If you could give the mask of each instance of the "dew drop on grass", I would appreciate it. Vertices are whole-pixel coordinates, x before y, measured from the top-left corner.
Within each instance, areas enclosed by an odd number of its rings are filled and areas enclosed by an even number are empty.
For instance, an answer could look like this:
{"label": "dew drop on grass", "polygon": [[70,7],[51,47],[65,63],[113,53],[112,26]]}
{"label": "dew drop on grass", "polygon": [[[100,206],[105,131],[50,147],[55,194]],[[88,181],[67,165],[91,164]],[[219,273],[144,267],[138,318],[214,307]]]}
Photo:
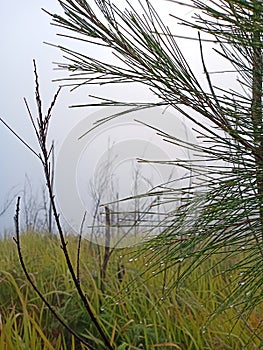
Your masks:
{"label": "dew drop on grass", "polygon": [[206,333],[206,327],[204,326],[201,327],[201,332],[202,334]]}
{"label": "dew drop on grass", "polygon": [[156,272],[157,271],[152,271],[152,274],[155,274]]}
{"label": "dew drop on grass", "polygon": [[237,284],[240,286],[244,286],[245,284],[245,282],[243,281],[241,281]]}
{"label": "dew drop on grass", "polygon": [[135,259],[131,258],[130,257],[129,262],[131,262]]}
{"label": "dew drop on grass", "polygon": [[101,307],[100,310],[101,312],[105,311],[105,309]]}

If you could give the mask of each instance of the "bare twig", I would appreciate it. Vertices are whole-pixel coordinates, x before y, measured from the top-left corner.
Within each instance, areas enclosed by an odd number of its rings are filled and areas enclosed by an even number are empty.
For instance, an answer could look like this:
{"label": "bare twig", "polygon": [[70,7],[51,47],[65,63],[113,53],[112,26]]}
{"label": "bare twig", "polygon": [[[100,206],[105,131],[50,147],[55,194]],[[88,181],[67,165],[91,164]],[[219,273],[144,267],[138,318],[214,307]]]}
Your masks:
{"label": "bare twig", "polygon": [[111,254],[110,253],[111,249],[110,248],[110,224],[111,226],[110,219],[110,211],[108,207],[106,205],[105,208],[105,212],[106,216],[105,221],[106,221],[105,234],[105,244],[103,262],[101,268],[101,289],[103,293],[105,288],[106,272],[109,260]]}
{"label": "bare twig", "polygon": [[[55,151],[54,140],[52,141],[51,152],[51,156],[50,173],[51,182],[52,190],[53,190],[54,183],[54,179],[55,163]],[[52,231],[52,210],[51,201],[49,204],[48,221],[48,229],[51,234]]]}
{"label": "bare twig", "polygon": [[16,237],[13,238],[16,244],[20,263],[24,273],[27,279],[35,291],[56,319],[77,339],[83,344],[87,346],[92,350],[96,350],[96,349],[92,347],[89,343],[77,334],[72,328],[68,326],[62,318],[49,303],[33,281],[28,271],[25,263],[24,260],[22,252],[20,238],[19,221],[20,201],[20,197],[17,198],[16,210],[15,217],[14,215],[15,227]]}
{"label": "bare twig", "polygon": [[38,113],[39,137],[38,141],[41,148],[43,160],[42,161],[46,182],[47,187],[51,203],[52,210],[58,231],[61,243],[61,247],[65,257],[68,268],[73,280],[76,289],[81,299],[83,304],[91,319],[98,331],[105,344],[108,349],[113,350],[113,348],[108,337],[97,318],[92,309],[86,295],[82,289],[74,269],[68,252],[67,243],[65,240],[62,227],[60,221],[59,213],[58,213],[55,201],[55,197],[53,191],[49,168],[49,160],[46,142],[48,128],[52,109],[54,106],[55,100],[58,95],[59,89],[56,95],[50,106],[47,117],[43,118],[42,110],[40,108],[42,104],[39,89],[38,76],[36,68],[36,64],[34,60],[34,68],[36,88],[36,101],[38,108]]}
{"label": "bare twig", "polygon": [[85,222],[86,216],[86,212],[85,210],[81,224],[79,236],[78,240],[77,257],[77,269],[76,267],[77,273],[76,271],[77,278],[80,284],[80,256],[81,244],[83,228]]}
{"label": "bare twig", "polygon": [[[42,111],[42,106],[37,69],[35,60],[33,60],[35,80],[35,96],[38,109],[38,114],[37,123],[35,123],[31,112],[27,105],[31,122],[33,125],[40,148],[41,152],[40,155],[28,145],[15,131],[0,118],[0,121],[28,148],[40,159],[42,164],[48,193],[50,200],[50,204],[60,239],[61,244],[61,248],[63,252],[69,272],[70,272],[74,285],[78,294],[81,299],[84,306],[91,319],[92,322],[98,331],[107,349],[112,350],[114,349],[109,339],[107,334],[100,323],[91,307],[90,302],[81,287],[78,275],[75,273],[68,250],[66,241],[64,237],[63,230],[60,222],[60,218],[55,201],[55,197],[53,189],[53,184],[52,173],[49,160],[50,152],[47,145],[47,138],[50,118],[57,98],[60,91],[60,87],[54,96],[54,97],[48,110],[48,113],[45,117]],[[26,269],[23,259],[21,251],[19,236],[18,216],[19,212],[19,206],[20,198],[17,204],[17,209],[15,219],[16,229],[17,235],[16,242],[21,263],[26,276],[26,277],[33,286],[36,291],[44,302],[44,298],[43,296],[33,283]],[[75,336],[84,344],[88,345],[85,340],[74,332],[70,332]],[[64,326],[64,320],[60,321]]]}
{"label": "bare twig", "polygon": [[15,135],[15,137],[19,139],[28,149],[40,159],[41,159],[40,155],[36,153],[32,147],[22,138],[16,133],[13,128],[8,125],[10,124],[8,124],[1,118],[0,117],[0,122],[2,122],[9,130],[10,131]]}

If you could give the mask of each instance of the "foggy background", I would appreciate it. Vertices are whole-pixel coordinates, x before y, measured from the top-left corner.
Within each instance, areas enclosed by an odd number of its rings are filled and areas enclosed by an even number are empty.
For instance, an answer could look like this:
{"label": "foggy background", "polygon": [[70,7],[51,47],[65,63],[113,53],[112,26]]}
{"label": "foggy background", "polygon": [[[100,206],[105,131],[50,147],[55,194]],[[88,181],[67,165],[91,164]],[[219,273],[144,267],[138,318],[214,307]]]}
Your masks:
{"label": "foggy background", "polygon": [[[67,76],[66,72],[56,72],[54,62],[63,62],[62,54],[59,50],[43,43],[47,42],[55,44],[59,43],[72,48],[80,48],[81,53],[86,50],[96,55],[103,55],[103,52],[95,52],[94,46],[89,46],[68,40],[59,38],[55,33],[61,33],[61,29],[50,25],[51,18],[41,10],[42,7],[52,13],[63,13],[56,0],[28,0],[24,2],[16,0],[9,0],[2,5],[1,20],[2,53],[0,58],[1,80],[1,106],[0,117],[6,121],[13,129],[33,147],[38,147],[23,99],[25,96],[30,106],[34,116],[35,114],[33,60],[36,59],[40,84],[40,90],[44,106],[44,111],[46,111],[59,84],[51,80]],[[0,214],[11,200],[17,194],[23,195],[23,189],[26,182],[29,196],[30,187],[32,190],[32,194],[41,200],[42,187],[44,183],[41,166],[37,158],[16,139],[4,125],[0,123]],[[87,102],[89,94],[110,98],[134,101],[146,101],[154,98],[144,87],[132,85],[128,88],[107,86],[103,87],[90,86],[70,92],[68,88],[63,89],[53,112],[50,133],[50,140],[55,140],[55,151],[59,152],[62,142],[76,124],[99,108],[85,109],[68,109],[69,105]],[[190,19],[193,13],[187,8],[183,8],[164,0],[155,0],[151,3],[158,7],[158,11],[170,26],[173,32],[181,33],[176,24],[177,20],[169,17],[169,13],[174,13],[178,16],[183,16]],[[178,42],[182,50],[199,76],[203,80],[200,56],[198,49],[198,43],[179,39]],[[0,236],[6,232],[13,233],[13,218],[15,210],[15,197],[8,209],[0,218]],[[209,53],[208,62],[213,62],[213,57]],[[122,4],[125,2],[118,0],[115,4]],[[181,34],[186,35],[185,27]]]}

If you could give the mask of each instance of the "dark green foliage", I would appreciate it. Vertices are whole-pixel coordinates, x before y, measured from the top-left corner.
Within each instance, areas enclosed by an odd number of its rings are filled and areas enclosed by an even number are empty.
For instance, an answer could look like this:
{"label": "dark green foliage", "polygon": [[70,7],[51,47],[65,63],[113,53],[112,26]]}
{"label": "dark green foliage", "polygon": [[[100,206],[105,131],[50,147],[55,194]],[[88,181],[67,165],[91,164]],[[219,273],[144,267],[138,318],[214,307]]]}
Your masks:
{"label": "dark green foliage", "polygon": [[[111,100],[99,99],[98,103],[87,103],[82,106],[101,105],[126,106],[131,109],[147,108],[154,105],[171,107],[191,122],[200,141],[198,145],[177,138],[172,134],[155,129],[163,139],[176,145],[195,152],[196,158],[190,161],[183,159],[167,162],[172,167],[181,167],[188,171],[190,187],[177,189],[163,184],[150,193],[151,197],[158,194],[161,203],[174,202],[176,208],[158,225],[163,227],[163,232],[149,245],[156,248],[155,261],[151,266],[154,270],[163,260],[167,267],[176,265],[179,259],[191,259],[191,268],[186,271],[173,283],[172,288],[185,278],[191,278],[191,273],[210,256],[220,254],[221,260],[245,250],[247,258],[241,263],[228,268],[234,271],[242,269],[243,276],[241,284],[237,283],[223,309],[235,301],[246,310],[251,310],[262,300],[263,214],[263,164],[262,79],[263,73],[262,52],[263,42],[262,1],[254,0],[191,1],[189,5],[193,12],[193,21],[180,20],[182,25],[195,29],[193,40],[198,40],[200,68],[206,79],[205,83],[197,77],[184,57],[176,40],[177,33],[172,33],[160,17],[150,1],[138,1],[136,5],[128,3],[125,11],[107,0],[98,0],[93,3],[82,1],[60,1],[65,16],[52,15],[54,24],[71,31],[70,37],[103,46],[118,58],[115,65],[65,47],[58,46],[65,54],[66,61],[58,66],[72,73],[64,81],[74,87],[82,87],[91,84],[120,84],[140,83],[150,88],[160,101],[153,103],[125,103]],[[207,66],[205,46],[207,42],[214,43],[214,51],[225,60],[226,68],[221,69],[222,80],[234,82],[227,88],[213,84],[214,77]],[[175,10],[179,2],[172,0]],[[105,121],[117,116],[109,116]],[[178,197],[182,202],[178,207]],[[171,10],[171,15],[178,19]]]}

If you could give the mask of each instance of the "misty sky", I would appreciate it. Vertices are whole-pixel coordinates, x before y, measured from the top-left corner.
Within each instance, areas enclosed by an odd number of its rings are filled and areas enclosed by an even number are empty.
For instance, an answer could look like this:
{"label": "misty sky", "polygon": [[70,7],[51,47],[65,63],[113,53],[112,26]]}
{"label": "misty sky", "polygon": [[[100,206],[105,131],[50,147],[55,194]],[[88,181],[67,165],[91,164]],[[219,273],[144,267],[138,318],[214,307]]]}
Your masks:
{"label": "misty sky", "polygon": [[[41,10],[42,6],[50,12],[62,12],[56,0],[29,0],[25,1],[9,0],[3,3],[1,10],[1,30],[2,46],[0,59],[1,79],[1,117],[22,137],[32,146],[37,147],[23,99],[26,96],[34,114],[35,110],[34,97],[34,81],[32,60],[36,59],[39,74],[40,84],[44,106],[48,106],[58,85],[51,80],[62,76],[54,70],[55,66],[52,62],[61,62],[61,54],[58,50],[47,45],[42,42],[61,43],[61,39],[56,36],[59,29],[50,25],[51,20],[48,15]],[[0,213],[9,198],[23,189],[26,173],[32,182],[32,191],[41,193],[41,186],[43,185],[42,170],[37,158],[24,147],[4,126],[0,124],[0,209]],[[68,109],[69,105],[86,102],[88,94],[99,95],[106,97],[119,97],[123,99],[136,100],[150,95],[141,88],[121,89],[115,91],[110,87],[99,88],[95,87],[88,87],[71,93],[67,89],[63,90],[57,104],[51,126],[50,139],[54,139],[57,151],[61,146],[62,142],[76,124],[93,112],[82,109]],[[200,70],[200,58],[197,48],[197,44],[189,41],[183,44],[184,52],[192,64],[194,69]],[[6,214],[0,217],[0,233],[6,228],[13,230],[13,218],[15,207],[15,202],[13,202]],[[164,0],[154,0],[152,4],[160,4],[159,10],[166,18],[175,6]],[[179,15],[191,16],[188,10],[184,9]],[[67,45],[76,48],[78,44],[65,41]],[[175,28],[176,20],[170,18],[171,23]],[[82,45],[79,50],[84,50]]]}
{"label": "misty sky", "polygon": [[[36,59],[39,71],[44,99],[48,102],[56,88],[52,84],[53,73],[52,61],[58,59],[58,52],[44,45],[43,41],[55,41],[55,31],[49,24],[50,20],[46,14],[41,10],[41,6],[54,10],[58,9],[56,2],[52,0],[44,1],[37,1],[31,0],[25,1],[10,0],[3,3],[1,7],[1,42],[2,44],[0,61],[1,77],[1,117],[5,120],[23,137],[31,144],[36,145],[32,136],[32,129],[29,122],[23,100],[23,97],[27,97],[29,102],[33,107],[34,90],[33,69],[32,60]],[[0,155],[0,189],[1,197],[0,211],[3,209],[4,203],[10,196],[22,189],[25,178],[25,173],[37,183],[40,176],[32,176],[40,174],[40,167],[34,158],[10,133],[3,125],[0,125],[0,138],[1,142]],[[0,218],[0,232],[6,225],[11,226],[14,209],[14,202],[6,215]],[[13,191],[9,192],[14,187]]]}

